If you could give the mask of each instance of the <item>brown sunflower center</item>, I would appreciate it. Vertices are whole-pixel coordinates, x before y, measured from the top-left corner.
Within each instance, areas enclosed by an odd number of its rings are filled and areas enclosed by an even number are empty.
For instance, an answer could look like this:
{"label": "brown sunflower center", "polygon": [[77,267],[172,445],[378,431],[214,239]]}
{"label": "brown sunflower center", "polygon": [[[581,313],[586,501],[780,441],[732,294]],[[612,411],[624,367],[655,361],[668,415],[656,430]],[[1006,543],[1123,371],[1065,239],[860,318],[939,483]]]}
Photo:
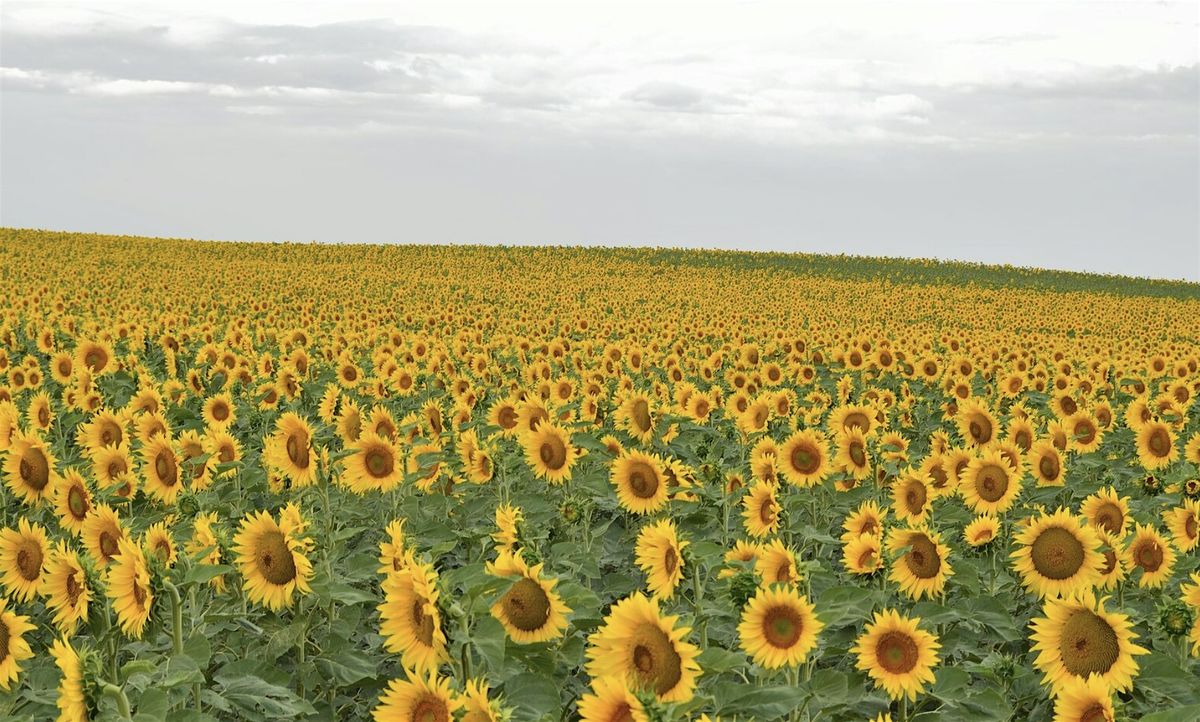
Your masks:
{"label": "brown sunflower center", "polygon": [[1114,534],[1119,534],[1124,524],[1124,513],[1118,505],[1111,502],[1104,502],[1096,511],[1094,517],[1094,522],[1107,531]]}
{"label": "brown sunflower center", "polygon": [[868,418],[864,413],[855,411],[846,416],[843,422],[843,426],[848,429],[852,428],[856,428],[865,433],[869,429],[870,422]]}
{"label": "brown sunflower center", "polygon": [[84,489],[77,485],[72,485],[69,489],[67,495],[67,506],[72,516],[80,520],[85,518],[89,510],[89,504]]}
{"label": "brown sunflower center", "polygon": [[866,460],[866,454],[863,444],[857,440],[849,442],[848,454],[854,465],[860,467],[865,466]]}
{"label": "brown sunflower center", "polygon": [[431,647],[433,643],[434,628],[435,626],[433,616],[425,613],[425,600],[417,596],[413,601],[411,612],[411,619],[415,635],[425,647]]}
{"label": "brown sunflower center", "polygon": [[989,419],[980,415],[972,417],[968,425],[968,430],[974,442],[979,445],[983,445],[990,441],[992,434],[992,425]]}
{"label": "brown sunflower center", "polygon": [[949,482],[949,478],[942,463],[936,463],[930,468],[929,472],[932,482],[934,489],[944,489]]}
{"label": "brown sunflower center", "polygon": [[1014,435],[1014,441],[1023,451],[1028,452],[1032,445],[1032,439],[1030,434],[1026,429],[1022,429]]}
{"label": "brown sunflower center", "polygon": [[545,466],[552,471],[556,471],[563,468],[567,460],[567,449],[565,444],[562,439],[555,435],[549,435],[542,439],[538,449],[538,454],[540,459]]}
{"label": "brown sunflower center", "polygon": [[1197,537],[1198,533],[1198,522],[1195,514],[1189,514],[1186,518],[1183,525],[1185,536],[1189,539],[1193,539]]}
{"label": "brown sunflower center", "polygon": [[522,631],[531,632],[541,629],[549,618],[551,610],[550,599],[540,584],[530,578],[522,578],[513,584],[500,600],[506,617],[510,624]]}
{"label": "brown sunflower center", "polygon": [[937,576],[941,569],[941,557],[935,544],[926,536],[922,534],[915,534],[910,537],[909,542],[910,549],[904,556],[905,563],[912,574],[921,579],[929,579]]}
{"label": "brown sunflower center", "polygon": [[632,405],[630,416],[635,425],[640,431],[645,432],[649,431],[652,425],[648,404],[644,399],[637,399]]}
{"label": "brown sunflower center", "polygon": [[869,568],[875,564],[876,556],[874,549],[868,548],[861,553],[857,560],[857,563],[860,568]]}
{"label": "brown sunflower center", "polygon": [[1080,443],[1085,445],[1089,444],[1095,439],[1096,433],[1095,427],[1088,420],[1081,420],[1074,426],[1074,433],[1076,440]]}
{"label": "brown sunflower center", "polygon": [[41,547],[35,542],[28,540],[22,541],[17,553],[17,567],[20,574],[26,581],[35,581],[40,578],[44,557]]}
{"label": "brown sunflower center", "polygon": [[665,694],[674,688],[682,677],[682,660],[667,634],[655,624],[646,623],[641,625],[634,633],[631,640],[631,660],[638,687],[651,689],[660,696]]}
{"label": "brown sunflower center", "polygon": [[1108,712],[1105,707],[1098,703],[1094,703],[1079,713],[1077,718],[1078,722],[1113,722],[1113,718]]}
{"label": "brown sunflower center", "polygon": [[759,510],[759,517],[762,524],[767,525],[773,524],[777,518],[777,514],[774,501],[769,497],[763,500]]}
{"label": "brown sunflower center", "polygon": [[8,624],[0,620],[0,663],[8,660],[10,651],[10,636]]}
{"label": "brown sunflower center", "polygon": [[1156,427],[1151,433],[1146,444],[1154,456],[1161,458],[1168,457],[1172,449],[1172,445],[1167,431],[1161,427]]}
{"label": "brown sunflower center", "polygon": [[906,486],[904,498],[906,508],[910,515],[919,515],[927,501],[927,492],[924,484],[918,481],[912,481]]}
{"label": "brown sunflower center", "polygon": [[119,537],[108,530],[100,532],[98,539],[98,545],[102,555],[108,560],[116,556],[119,550],[118,539]]}
{"label": "brown sunflower center", "polygon": [[629,485],[634,495],[639,498],[646,499],[654,497],[658,492],[660,483],[657,473],[653,467],[644,462],[636,461],[631,466],[628,473]]}
{"label": "brown sunflower center", "polygon": [[306,469],[309,464],[309,453],[306,435],[300,431],[294,431],[287,436],[285,446],[287,455],[292,464],[302,469]]}
{"label": "brown sunflower center", "polygon": [[229,416],[229,407],[222,402],[213,405],[212,412],[213,417],[218,421],[225,421]]}
{"label": "brown sunflower center", "polygon": [[978,495],[987,502],[994,503],[1003,498],[1009,487],[1009,475],[1007,470],[995,464],[987,464],[980,469],[975,484]]}
{"label": "brown sunflower center", "polygon": [[673,547],[668,547],[665,552],[664,556],[663,565],[666,572],[669,576],[674,573],[678,566],[678,555]]}
{"label": "brown sunflower center", "polygon": [[367,451],[365,455],[364,465],[368,473],[373,477],[378,479],[386,477],[392,473],[394,469],[394,461],[393,456],[384,449],[380,448],[372,448]]}
{"label": "brown sunflower center", "polygon": [[164,485],[171,486],[177,482],[177,467],[173,454],[166,451],[161,451],[155,456],[154,466],[155,472],[158,478]]}
{"label": "brown sunflower center", "polygon": [[448,722],[450,718],[449,710],[444,700],[439,697],[429,693],[425,693],[412,705],[410,713],[406,718],[412,722]]}
{"label": "brown sunflower center", "polygon": [[876,643],[875,656],[879,665],[890,674],[906,674],[916,667],[919,660],[919,652],[916,642],[910,635],[900,631],[889,631],[881,636]]}
{"label": "brown sunflower center", "polygon": [[1059,650],[1063,665],[1067,671],[1076,676],[1083,677],[1093,673],[1104,674],[1116,663],[1120,655],[1119,641],[1116,633],[1107,621],[1087,609],[1078,609],[1063,624],[1060,635]]}
{"label": "brown sunflower center", "polygon": [[283,586],[296,578],[297,572],[292,553],[282,532],[271,530],[263,533],[258,539],[255,559],[258,571],[266,580],[275,585]]}
{"label": "brown sunflower center", "polygon": [[1086,550],[1076,534],[1070,530],[1062,527],[1050,527],[1037,536],[1031,547],[1031,560],[1036,571],[1044,577],[1055,580],[1069,579],[1080,570],[1084,562]]}
{"label": "brown sunflower center", "polygon": [[66,593],[71,607],[75,606],[82,591],[82,587],[79,581],[75,578],[79,572],[73,570],[66,576],[65,583]]}
{"label": "brown sunflower center", "polygon": [[40,491],[46,487],[49,481],[49,465],[47,457],[41,450],[29,447],[21,457],[19,463],[19,474],[23,484],[36,491]]}
{"label": "brown sunflower center", "polygon": [[1051,454],[1046,454],[1041,457],[1038,466],[1040,472],[1044,479],[1051,481],[1058,479],[1060,471],[1060,465],[1056,456]]}
{"label": "brown sunflower center", "polygon": [[1139,542],[1136,547],[1133,555],[1137,565],[1143,569],[1146,573],[1152,573],[1158,570],[1161,566],[1164,560],[1164,555],[1162,547],[1153,539],[1146,539]]}
{"label": "brown sunflower center", "polygon": [[798,444],[792,451],[790,458],[794,469],[801,474],[807,475],[815,473],[818,469],[820,465],[820,452],[815,448],[808,444]]}
{"label": "brown sunflower center", "polygon": [[794,607],[784,605],[769,608],[763,616],[762,627],[762,633],[767,642],[774,647],[781,649],[791,649],[800,638],[804,630],[804,621],[801,615]]}

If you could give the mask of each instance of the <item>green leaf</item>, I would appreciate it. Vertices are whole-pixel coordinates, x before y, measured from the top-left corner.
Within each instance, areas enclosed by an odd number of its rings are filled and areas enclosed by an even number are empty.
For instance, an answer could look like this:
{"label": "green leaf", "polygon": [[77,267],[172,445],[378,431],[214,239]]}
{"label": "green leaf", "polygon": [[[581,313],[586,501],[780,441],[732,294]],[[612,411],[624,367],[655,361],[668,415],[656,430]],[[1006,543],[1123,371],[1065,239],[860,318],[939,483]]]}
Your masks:
{"label": "green leaf", "polygon": [[504,696],[515,705],[539,716],[560,711],[562,704],[558,682],[544,675],[525,672],[504,682]]}
{"label": "green leaf", "polygon": [[747,662],[747,656],[743,653],[730,651],[716,646],[705,649],[699,656],[698,661],[705,674],[718,674],[744,666]]}
{"label": "green leaf", "polygon": [[1171,709],[1158,711],[1142,716],[1139,722],[1178,722],[1181,720],[1191,720],[1200,719],[1200,704],[1194,704],[1183,707],[1176,707]]}
{"label": "green leaf", "polygon": [[317,657],[314,662],[320,672],[325,676],[334,680],[341,685],[352,685],[362,680],[375,677],[376,667],[369,656],[357,651],[349,651],[330,657]]}

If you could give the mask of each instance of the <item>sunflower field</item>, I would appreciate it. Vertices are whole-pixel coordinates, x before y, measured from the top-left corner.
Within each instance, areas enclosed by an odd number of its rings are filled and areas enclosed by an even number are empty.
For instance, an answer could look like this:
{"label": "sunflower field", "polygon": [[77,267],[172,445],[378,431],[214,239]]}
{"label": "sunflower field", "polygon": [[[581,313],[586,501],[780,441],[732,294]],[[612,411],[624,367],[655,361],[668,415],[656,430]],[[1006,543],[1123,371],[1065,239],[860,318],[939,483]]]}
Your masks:
{"label": "sunflower field", "polygon": [[961,264],[715,251],[218,243],[0,229],[0,718],[22,720],[272,720],[689,722],[694,720],[1159,722],[1200,720],[1200,286]]}

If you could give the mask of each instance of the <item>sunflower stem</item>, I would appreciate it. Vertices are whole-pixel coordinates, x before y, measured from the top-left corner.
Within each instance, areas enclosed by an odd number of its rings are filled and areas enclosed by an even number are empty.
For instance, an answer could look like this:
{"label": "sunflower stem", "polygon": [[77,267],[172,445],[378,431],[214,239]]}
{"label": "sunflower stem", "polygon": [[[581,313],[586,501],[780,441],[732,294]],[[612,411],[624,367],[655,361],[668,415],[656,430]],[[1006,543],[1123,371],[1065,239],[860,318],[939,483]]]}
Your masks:
{"label": "sunflower stem", "polygon": [[103,694],[111,698],[117,706],[120,717],[126,720],[132,720],[130,705],[127,697],[122,688],[112,683],[105,683],[103,687]]}
{"label": "sunflower stem", "polygon": [[184,650],[183,643],[182,603],[180,595],[175,585],[169,581],[164,581],[164,587],[170,596],[172,613],[172,642],[174,655],[182,655]]}
{"label": "sunflower stem", "polygon": [[902,696],[899,703],[899,722],[908,722],[908,696]]}

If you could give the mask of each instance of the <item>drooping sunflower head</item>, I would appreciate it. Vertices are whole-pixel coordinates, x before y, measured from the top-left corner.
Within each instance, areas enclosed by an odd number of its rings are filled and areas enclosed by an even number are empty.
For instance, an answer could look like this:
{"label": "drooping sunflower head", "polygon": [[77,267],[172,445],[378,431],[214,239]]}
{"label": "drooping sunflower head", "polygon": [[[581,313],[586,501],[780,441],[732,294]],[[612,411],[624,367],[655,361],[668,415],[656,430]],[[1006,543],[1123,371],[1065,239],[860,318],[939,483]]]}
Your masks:
{"label": "drooping sunflower head", "polygon": [[51,654],[62,675],[57,692],[58,719],[62,722],[87,722],[89,705],[85,691],[84,671],[80,656],[65,638],[55,640],[51,647]]}
{"label": "drooping sunflower head", "polygon": [[635,548],[635,562],[646,575],[648,588],[654,597],[660,599],[670,599],[683,577],[683,565],[682,550],[688,545],[688,541],[679,539],[675,525],[671,520],[663,520],[644,527],[639,533]]}
{"label": "drooping sunflower head", "polygon": [[110,598],[122,631],[131,638],[140,639],[144,632],[146,624],[150,617],[153,598],[148,565],[140,547],[124,536],[118,543],[119,550],[106,572],[106,594]]}
{"label": "drooping sunflower head", "polygon": [[381,619],[380,632],[384,637],[384,645],[389,651],[401,654],[404,665],[419,670],[435,669],[445,657],[446,638],[441,626],[441,615],[438,606],[437,574],[432,566],[410,557],[403,568],[389,575],[383,583],[384,601],[379,607]]}
{"label": "drooping sunflower head", "polygon": [[46,598],[46,605],[53,613],[53,622],[60,632],[69,635],[73,632],[79,622],[86,622],[88,618],[88,609],[92,594],[88,584],[86,571],[77,553],[64,542],[59,542],[47,561],[43,591]]}
{"label": "drooping sunflower head", "polygon": [[938,663],[939,643],[934,636],[919,627],[920,619],[903,617],[894,609],[875,614],[872,622],[868,624],[851,651],[857,656],[856,667],[871,676],[877,686],[882,686],[892,699],[908,698],[913,701],[926,685],[935,681],[933,669]]}
{"label": "drooping sunflower head", "polygon": [[663,702],[686,702],[692,698],[700,669],[697,660],[699,650],[684,639],[691,629],[677,625],[678,617],[662,615],[657,602],[641,594],[636,594],[614,603],[598,631],[589,638],[587,672],[594,678],[611,677],[624,680],[630,688],[651,693]]}

